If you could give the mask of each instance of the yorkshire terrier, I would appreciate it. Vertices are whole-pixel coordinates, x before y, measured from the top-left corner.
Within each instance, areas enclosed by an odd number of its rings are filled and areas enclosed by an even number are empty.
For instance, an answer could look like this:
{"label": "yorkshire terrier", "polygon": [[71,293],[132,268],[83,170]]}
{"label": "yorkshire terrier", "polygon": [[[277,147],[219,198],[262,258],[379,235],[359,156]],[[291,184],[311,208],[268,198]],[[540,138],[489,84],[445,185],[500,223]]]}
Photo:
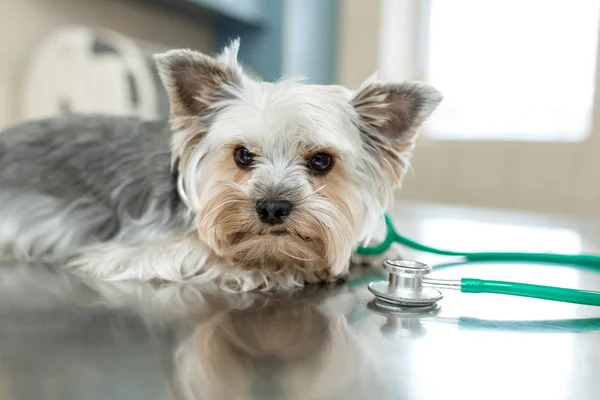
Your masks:
{"label": "yorkshire terrier", "polygon": [[225,289],[240,291],[301,286],[307,283],[336,281],[347,274],[356,246],[370,244],[383,226],[383,217],[407,170],[419,128],[442,101],[441,93],[427,84],[411,81],[392,83],[370,78],[354,91],[339,86],[307,84],[287,78],[270,84],[247,74],[238,61],[239,40],[234,41],[215,58],[192,50],[172,50],[153,57],[170,102],[170,120],[145,120],[132,117],[81,115],[51,118],[12,125],[0,134],[0,257],[56,263],[107,280],[135,279],[164,281],[215,280]]}

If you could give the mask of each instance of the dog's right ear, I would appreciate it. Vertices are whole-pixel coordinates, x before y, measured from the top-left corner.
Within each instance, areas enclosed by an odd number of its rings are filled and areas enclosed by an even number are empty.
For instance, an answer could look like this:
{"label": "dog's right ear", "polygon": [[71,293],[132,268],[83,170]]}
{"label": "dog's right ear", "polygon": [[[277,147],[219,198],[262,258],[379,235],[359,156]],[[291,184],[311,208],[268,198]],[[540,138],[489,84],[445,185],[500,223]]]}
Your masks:
{"label": "dog's right ear", "polygon": [[358,116],[358,125],[366,148],[391,174],[397,182],[401,181],[407,167],[419,128],[438,106],[443,99],[443,95],[436,89],[429,85],[421,82],[411,81],[397,83],[379,82],[374,75],[362,84],[352,97],[352,104]]}
{"label": "dog's right ear", "polygon": [[223,51],[216,59],[195,51],[189,50],[171,50],[165,53],[154,55],[155,60],[159,75],[168,95],[170,106],[170,112],[173,122],[181,125],[201,115],[206,109],[227,96],[227,88],[241,84],[242,76],[242,69],[237,60],[239,41],[235,40],[227,47]]}

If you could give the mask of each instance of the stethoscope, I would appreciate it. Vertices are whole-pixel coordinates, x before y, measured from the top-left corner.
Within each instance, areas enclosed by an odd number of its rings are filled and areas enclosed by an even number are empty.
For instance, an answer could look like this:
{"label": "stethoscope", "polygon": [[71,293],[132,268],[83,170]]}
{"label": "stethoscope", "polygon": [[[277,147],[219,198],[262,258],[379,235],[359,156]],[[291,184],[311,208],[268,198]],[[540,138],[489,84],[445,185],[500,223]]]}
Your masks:
{"label": "stethoscope", "polygon": [[[459,290],[464,293],[491,293],[509,295],[596,306],[600,306],[600,292],[512,282],[466,278],[451,280],[430,278],[426,276],[432,271],[431,266],[420,262],[408,260],[385,260],[384,266],[388,274],[387,281],[373,281],[368,286],[369,291],[382,303],[400,307],[432,307],[444,297],[440,289],[448,289]],[[545,253],[485,252],[459,252],[442,250],[427,246],[402,236],[396,232],[390,218],[386,215],[387,236],[382,243],[373,247],[358,247],[357,252],[364,255],[375,255],[382,254],[395,242],[420,251],[441,255],[462,257],[469,261],[495,261],[528,262],[559,264],[569,264],[577,266],[600,267],[600,255],[572,255]]]}

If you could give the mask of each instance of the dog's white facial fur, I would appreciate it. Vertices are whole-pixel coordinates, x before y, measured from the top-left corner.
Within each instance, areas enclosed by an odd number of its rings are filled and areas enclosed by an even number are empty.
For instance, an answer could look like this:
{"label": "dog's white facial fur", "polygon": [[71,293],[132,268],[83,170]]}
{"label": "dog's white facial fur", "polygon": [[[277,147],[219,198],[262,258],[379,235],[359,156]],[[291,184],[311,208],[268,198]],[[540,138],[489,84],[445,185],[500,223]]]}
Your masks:
{"label": "dog's white facial fur", "polygon": [[[270,83],[259,81],[245,74],[237,60],[239,42],[235,41],[216,58],[187,50],[174,50],[155,57],[161,78],[169,95],[171,111],[173,163],[178,167],[182,178],[180,191],[194,214],[195,227],[200,239],[213,249],[217,255],[245,269],[269,270],[271,274],[289,274],[307,281],[330,280],[345,274],[355,246],[369,242],[392,200],[394,189],[400,185],[408,166],[418,129],[442,100],[441,94],[429,86],[418,82],[386,83],[370,78],[356,92],[337,86],[310,85],[291,80]],[[273,225],[262,222],[257,211],[257,200],[283,200],[291,204],[291,211],[282,223]],[[320,153],[330,154],[332,167],[325,173],[316,173],[308,167],[311,157]],[[241,168],[234,158],[237,149],[244,147],[252,157],[252,164]]]}

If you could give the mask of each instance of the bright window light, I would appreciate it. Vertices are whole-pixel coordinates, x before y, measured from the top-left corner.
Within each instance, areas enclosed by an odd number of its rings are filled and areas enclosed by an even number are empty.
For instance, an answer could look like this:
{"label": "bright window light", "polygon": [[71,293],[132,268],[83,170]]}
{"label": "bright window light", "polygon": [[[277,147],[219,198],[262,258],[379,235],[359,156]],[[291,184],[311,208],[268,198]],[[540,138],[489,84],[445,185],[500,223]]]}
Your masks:
{"label": "bright window light", "polygon": [[575,231],[563,228],[553,228],[492,223],[446,218],[427,219],[421,224],[419,237],[426,238],[428,244],[442,248],[468,252],[487,251],[539,252],[546,253],[580,254],[582,250],[582,237]]}
{"label": "bright window light", "polygon": [[428,15],[423,44],[426,80],[444,93],[445,99],[425,126],[426,135],[437,139],[460,140],[575,141],[586,139],[591,127],[596,69],[598,26],[600,14],[600,0],[429,0],[427,10]]}

